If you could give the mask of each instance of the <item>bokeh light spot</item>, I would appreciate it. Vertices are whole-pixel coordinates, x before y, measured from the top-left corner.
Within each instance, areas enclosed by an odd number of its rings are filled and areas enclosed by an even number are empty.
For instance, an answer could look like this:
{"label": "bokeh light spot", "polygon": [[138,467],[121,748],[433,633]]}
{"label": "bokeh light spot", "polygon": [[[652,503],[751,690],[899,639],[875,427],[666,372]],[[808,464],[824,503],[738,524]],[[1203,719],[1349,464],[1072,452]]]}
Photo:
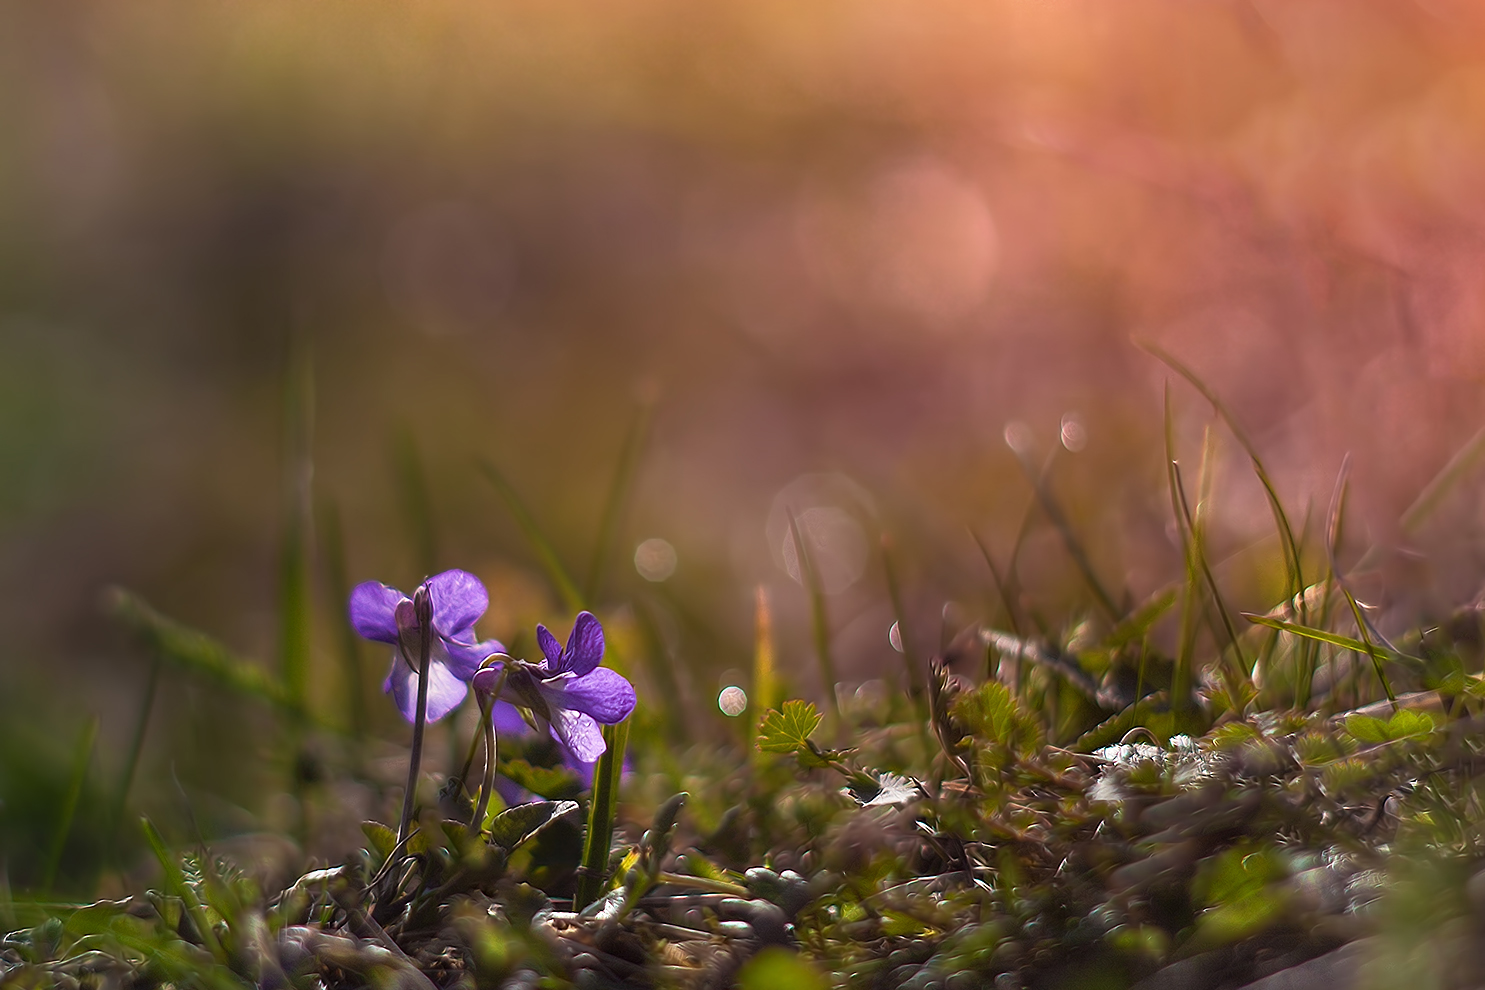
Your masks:
{"label": "bokeh light spot", "polygon": [[719,694],[717,703],[720,710],[729,717],[736,717],[740,715],[746,710],[748,702],[746,693],[741,687],[734,685],[728,685]]}
{"label": "bokeh light spot", "polygon": [[678,556],[673,546],[666,540],[659,538],[649,538],[640,543],[635,550],[634,563],[637,572],[645,579],[652,582],[662,582],[672,576],[678,564]]}
{"label": "bokeh light spot", "polygon": [[1060,434],[1062,445],[1070,452],[1077,453],[1084,449],[1087,443],[1087,435],[1086,430],[1081,420],[1076,413],[1068,412],[1062,416]]}

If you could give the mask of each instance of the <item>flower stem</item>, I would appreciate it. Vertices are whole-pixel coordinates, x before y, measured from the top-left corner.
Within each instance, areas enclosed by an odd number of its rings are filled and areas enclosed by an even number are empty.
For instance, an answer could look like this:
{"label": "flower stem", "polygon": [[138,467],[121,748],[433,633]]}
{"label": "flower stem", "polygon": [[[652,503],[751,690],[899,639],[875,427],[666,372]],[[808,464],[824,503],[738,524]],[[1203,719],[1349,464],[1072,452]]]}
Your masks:
{"label": "flower stem", "polygon": [[470,836],[479,836],[483,829],[483,822],[495,784],[497,757],[497,738],[493,720],[493,705],[504,684],[505,676],[503,671],[489,697],[479,696],[484,734],[485,746],[483,777],[479,798],[470,825]]}
{"label": "flower stem", "polygon": [[397,836],[400,843],[406,839],[413,811],[419,774],[427,711],[428,677],[432,630],[431,625],[431,601],[427,589],[424,585],[415,593],[414,604],[418,621],[419,651],[419,662],[416,666],[418,684],[408,776]]}

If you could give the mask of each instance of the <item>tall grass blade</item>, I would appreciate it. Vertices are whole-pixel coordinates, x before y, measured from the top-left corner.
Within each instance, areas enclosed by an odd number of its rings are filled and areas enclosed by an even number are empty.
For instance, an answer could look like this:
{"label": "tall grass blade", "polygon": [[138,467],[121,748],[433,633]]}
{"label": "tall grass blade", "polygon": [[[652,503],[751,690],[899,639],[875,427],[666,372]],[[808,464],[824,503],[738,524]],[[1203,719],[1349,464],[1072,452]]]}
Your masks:
{"label": "tall grass blade", "polygon": [[655,604],[637,598],[634,602],[634,613],[646,646],[643,652],[650,683],[659,692],[662,709],[671,716],[666,719],[667,733],[678,744],[687,738],[686,714],[688,710],[674,664],[670,663],[665,638],[655,615]]}
{"label": "tall grass blade", "polygon": [[515,490],[494,464],[481,458],[477,463],[481,472],[494,488],[534,552],[568,611],[577,612],[586,607],[586,599],[562,563],[554,547],[541,530]]}
{"label": "tall grass blade", "polygon": [[617,811],[621,778],[630,724],[627,719],[615,725],[604,726],[603,733],[606,748],[595,769],[589,813],[573,909],[580,911],[600,897],[607,882],[608,862]]}
{"label": "tall grass blade", "polygon": [[350,623],[344,617],[351,592],[339,509],[335,502],[327,499],[320,503],[319,524],[326,591],[333,608],[342,618],[331,625],[337,632],[336,638],[342,666],[342,692],[346,701],[346,718],[352,738],[359,739],[365,738],[369,723],[364,687],[365,680],[359,639]]}
{"label": "tall grass blade", "polygon": [[1446,464],[1428,483],[1400,518],[1401,528],[1410,534],[1416,531],[1432,514],[1448,493],[1485,458],[1485,427],[1482,427]]}
{"label": "tall grass blade", "polygon": [[830,634],[825,593],[810,550],[802,536],[796,515],[790,509],[789,514],[790,532],[796,552],[796,560],[801,582],[806,591],[810,607],[812,632],[816,657],[825,691],[830,722],[828,731],[833,733],[839,728],[841,716],[836,690],[836,675],[830,648]]}
{"label": "tall grass blade", "polygon": [[1192,371],[1162,348],[1152,342],[1136,341],[1137,345],[1176,372],[1207,399],[1249,458],[1251,465],[1263,488],[1281,540],[1286,567],[1288,587],[1285,597],[1291,599],[1300,594],[1305,587],[1300,547],[1272,481],[1255,447],[1231,411],[1216,393],[1211,389]]}
{"label": "tall grass blade", "polygon": [[1175,449],[1174,424],[1168,381],[1164,391],[1164,432],[1167,480],[1173,515],[1181,544],[1185,576],[1182,587],[1179,629],[1171,690],[1172,706],[1180,708],[1190,707],[1193,703],[1192,690],[1194,685],[1193,664],[1197,631],[1197,615],[1202,606],[1202,580],[1195,567],[1186,515],[1180,510],[1179,469]]}
{"label": "tall grass blade", "polygon": [[601,516],[599,529],[583,589],[585,600],[590,603],[598,601],[607,562],[613,553],[622,515],[635,479],[648,434],[653,408],[650,403],[643,403],[638,408],[625,437]]}
{"label": "tall grass blade", "polygon": [[[1235,681],[1228,686],[1236,698],[1237,679],[1248,680],[1247,665],[1238,636],[1205,553],[1204,531],[1200,502],[1194,514],[1188,502],[1178,463],[1172,460],[1171,471],[1180,511],[1183,517],[1185,530],[1190,536],[1189,542],[1190,552],[1203,578],[1214,609],[1217,613],[1235,662],[1240,665],[1239,670],[1233,671],[1230,664],[1224,664],[1224,673]],[[1206,483],[1206,470],[1207,458],[1203,457],[1203,488]]]}
{"label": "tall grass blade", "polygon": [[111,859],[117,848],[117,840],[134,778],[136,774],[158,690],[162,661],[157,653],[151,660],[150,669],[130,743],[110,818],[107,854]]}
{"label": "tall grass blade", "polygon": [[141,817],[141,823],[146,839],[162,868],[167,892],[179,898],[207,951],[220,963],[226,964],[227,957],[207,917],[204,909],[196,893],[187,882],[183,871],[177,858],[169,849],[160,833],[148,817]]}
{"label": "tall grass blade", "polygon": [[311,625],[310,552],[312,540],[312,443],[314,408],[313,364],[307,343],[297,337],[291,344],[284,398],[285,439],[284,464],[284,496],[279,589],[280,631],[280,665],[284,686],[296,709],[307,709],[311,671]]}
{"label": "tall grass blade", "polygon": [[1326,549],[1328,563],[1336,584],[1350,609],[1366,653],[1372,663],[1376,675],[1389,701],[1396,710],[1397,704],[1396,697],[1385,671],[1384,665],[1371,636],[1369,624],[1357,600],[1350,590],[1337,565],[1336,542],[1340,537],[1343,520],[1350,460],[1348,455],[1341,467],[1333,494],[1327,534]]}
{"label": "tall grass blade", "polygon": [[414,547],[417,564],[423,575],[432,575],[440,570],[439,544],[431,493],[423,458],[416,439],[411,430],[405,428],[398,434],[393,453],[393,460],[400,505]]}
{"label": "tall grass blade", "polygon": [[41,888],[49,893],[55,882],[65,847],[85,784],[91,762],[99,726],[99,719],[96,714],[89,718],[80,734],[74,753],[73,763],[68,785],[49,844]]}
{"label": "tall grass blade", "polygon": [[[1244,612],[1242,616],[1250,622],[1355,652],[1364,655],[1382,656],[1377,645],[1368,646],[1367,642],[1327,630],[1303,626],[1270,615]],[[1417,671],[1424,670],[1425,662],[1421,659],[1406,653],[1388,650],[1388,659]]]}
{"label": "tall grass blade", "polygon": [[[312,719],[309,714],[281,681],[258,664],[235,655],[220,643],[203,633],[163,616],[138,597],[121,589],[112,589],[107,596],[107,609],[116,618],[140,635],[148,646],[163,660],[202,675],[235,693],[261,701],[287,714]],[[321,727],[331,727],[319,721]]]}

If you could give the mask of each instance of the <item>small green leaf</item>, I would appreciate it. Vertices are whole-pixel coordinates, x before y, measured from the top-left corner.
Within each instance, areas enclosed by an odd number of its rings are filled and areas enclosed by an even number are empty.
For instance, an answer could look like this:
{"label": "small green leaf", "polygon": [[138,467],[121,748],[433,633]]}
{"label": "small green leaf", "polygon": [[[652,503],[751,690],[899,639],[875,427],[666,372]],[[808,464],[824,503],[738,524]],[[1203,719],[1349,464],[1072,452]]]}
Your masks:
{"label": "small green leaf", "polygon": [[741,990],[827,990],[831,985],[829,980],[816,966],[793,950],[775,946],[761,950],[747,962],[738,974],[737,985]]}
{"label": "small green leaf", "polygon": [[579,806],[573,801],[557,801],[553,802],[536,802],[515,806],[502,812],[490,821],[489,840],[510,852],[534,837],[541,831],[558,819],[577,810]]}
{"label": "small green leaf", "polygon": [[385,862],[397,845],[396,832],[387,825],[374,821],[362,821],[361,828],[369,842],[371,851],[378,862]]}
{"label": "small green leaf", "polygon": [[1217,729],[1210,737],[1212,745],[1219,750],[1236,750],[1244,744],[1261,738],[1259,731],[1253,726],[1244,722],[1230,722]]}
{"label": "small green leaf", "polygon": [[788,700],[777,710],[771,709],[764,716],[759,728],[757,746],[763,752],[788,754],[808,750],[809,737],[819,726],[824,718],[812,703],[799,700]]}
{"label": "small green leaf", "polygon": [[951,705],[951,714],[974,735],[983,740],[1017,752],[1028,752],[1040,744],[1039,730],[1034,721],[1019,706],[1007,687],[997,681],[989,681],[975,690],[962,693]]}
{"label": "small green leaf", "polygon": [[1380,743],[1387,742],[1391,737],[1388,730],[1388,725],[1381,720],[1373,717],[1357,714],[1346,716],[1344,723],[1346,731],[1357,740],[1368,743]]}
{"label": "small green leaf", "polygon": [[1396,740],[1430,733],[1436,728],[1432,716],[1426,712],[1403,708],[1394,713],[1386,724],[1386,732],[1389,739]]}

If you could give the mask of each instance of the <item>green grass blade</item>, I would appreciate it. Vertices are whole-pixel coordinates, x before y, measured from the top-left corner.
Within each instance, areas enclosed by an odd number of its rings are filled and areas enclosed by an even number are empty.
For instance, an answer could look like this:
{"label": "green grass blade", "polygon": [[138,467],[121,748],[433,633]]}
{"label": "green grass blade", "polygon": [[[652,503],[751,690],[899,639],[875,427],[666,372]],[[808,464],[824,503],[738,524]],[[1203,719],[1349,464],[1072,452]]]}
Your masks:
{"label": "green grass blade", "polygon": [[111,589],[106,606],[112,615],[141,636],[149,647],[163,660],[202,675],[235,693],[256,699],[288,714],[309,717],[284,684],[260,665],[237,656],[220,643],[203,633],[163,616],[138,597],[121,589]]}
{"label": "green grass blade", "polygon": [[94,715],[89,718],[80,735],[75,749],[73,763],[68,785],[48,849],[41,890],[49,893],[55,881],[65,847],[88,774],[99,726],[99,717]]}
{"label": "green grass blade", "polygon": [[1356,598],[1351,592],[1337,566],[1336,545],[1342,532],[1349,468],[1349,454],[1341,466],[1333,496],[1326,545],[1327,559],[1336,584],[1350,609],[1361,639],[1365,646],[1365,652],[1370,658],[1377,677],[1389,701],[1396,710],[1396,696],[1385,673],[1384,666],[1369,631],[1369,625]]}
{"label": "green grass blade", "polygon": [[158,690],[162,661],[158,653],[152,659],[146,684],[117,792],[109,824],[109,833],[107,854],[111,859],[115,853],[119,830],[121,826],[133,780],[136,774]]}
{"label": "green grass blade", "polygon": [[393,451],[393,464],[400,507],[414,547],[417,564],[425,576],[439,572],[439,544],[430,488],[420,449],[412,432],[405,428],[399,432]]}
{"label": "green grass blade", "polygon": [[796,561],[800,574],[801,583],[806,591],[810,607],[812,633],[816,657],[826,695],[827,709],[831,717],[829,732],[834,735],[840,725],[841,715],[836,690],[836,675],[830,648],[830,633],[825,593],[808,547],[802,536],[795,513],[789,510],[790,533],[796,552]]}
{"label": "green grass blade", "polygon": [[1292,599],[1305,589],[1300,548],[1272,481],[1256,449],[1230,410],[1217,394],[1204,383],[1196,374],[1163,349],[1151,342],[1135,342],[1143,349],[1182,377],[1207,399],[1248,456],[1255,474],[1263,487],[1282,543],[1289,587],[1285,597]]}
{"label": "green grass blade", "polygon": [[1172,704],[1177,707],[1189,706],[1192,702],[1193,662],[1197,632],[1197,616],[1202,600],[1202,580],[1195,567],[1186,517],[1180,508],[1178,463],[1175,450],[1174,423],[1168,381],[1164,391],[1164,433],[1167,480],[1173,515],[1181,544],[1185,576],[1181,591],[1181,605],[1179,629],[1171,690]]}
{"label": "green grass blade", "polygon": [[[1367,642],[1326,630],[1304,626],[1268,615],[1244,612],[1240,614],[1249,622],[1314,640],[1365,655],[1374,652],[1380,657],[1381,651],[1375,643],[1369,651]],[[1424,660],[1407,654],[1388,650],[1388,658],[1416,670],[1424,667]]]}
{"label": "green grass blade", "polygon": [[1429,482],[1401,517],[1401,524],[1403,531],[1412,534],[1429,518],[1448,493],[1485,458],[1485,427],[1482,427],[1446,464]]}
{"label": "green grass blade", "polygon": [[582,858],[573,908],[579,912],[600,897],[607,882],[607,868],[618,804],[619,790],[630,723],[627,719],[615,725],[603,726],[603,736],[607,747],[595,770]]}
{"label": "green grass blade", "polygon": [[[1186,530],[1190,535],[1190,551],[1201,574],[1231,651],[1235,660],[1239,664],[1242,679],[1247,679],[1247,665],[1237,633],[1205,554],[1202,521],[1197,514],[1193,513],[1187,499],[1178,464],[1172,460],[1171,471],[1180,511],[1183,517]],[[1225,672],[1229,677],[1238,678],[1239,671],[1233,671],[1229,663]],[[1204,455],[1204,476],[1207,459]],[[1237,688],[1235,684],[1229,685],[1230,689]]]}
{"label": "green grass blade", "polygon": [[146,839],[163,870],[167,892],[179,898],[202,940],[204,947],[220,963],[226,964],[227,957],[206,915],[203,907],[195,892],[186,881],[185,876],[176,857],[172,854],[161,835],[148,817],[141,817],[141,823]]}
{"label": "green grass blade", "polygon": [[477,463],[481,472],[494,488],[529,544],[567,608],[574,613],[586,608],[586,599],[562,563],[554,547],[541,530],[515,490],[494,464],[481,458]]}
{"label": "green grass blade", "polygon": [[652,404],[644,403],[638,409],[625,437],[600,519],[599,529],[583,589],[585,601],[597,602],[608,560],[612,556],[624,507],[631,491],[647,438],[653,409]]}
{"label": "green grass blade", "polygon": [[997,594],[1006,613],[1007,620],[1013,633],[1019,637],[1023,635],[1008,585],[1009,576],[1003,578],[988,547],[977,532],[972,528],[967,527],[969,534],[979,550],[989,569]]}
{"label": "green grass blade", "polygon": [[342,692],[345,697],[347,723],[353,738],[362,739],[367,735],[369,720],[364,688],[365,679],[360,640],[346,616],[351,589],[349,581],[342,527],[338,505],[331,499],[320,503],[319,524],[322,558],[325,564],[325,588],[338,621],[333,622],[342,665]]}

